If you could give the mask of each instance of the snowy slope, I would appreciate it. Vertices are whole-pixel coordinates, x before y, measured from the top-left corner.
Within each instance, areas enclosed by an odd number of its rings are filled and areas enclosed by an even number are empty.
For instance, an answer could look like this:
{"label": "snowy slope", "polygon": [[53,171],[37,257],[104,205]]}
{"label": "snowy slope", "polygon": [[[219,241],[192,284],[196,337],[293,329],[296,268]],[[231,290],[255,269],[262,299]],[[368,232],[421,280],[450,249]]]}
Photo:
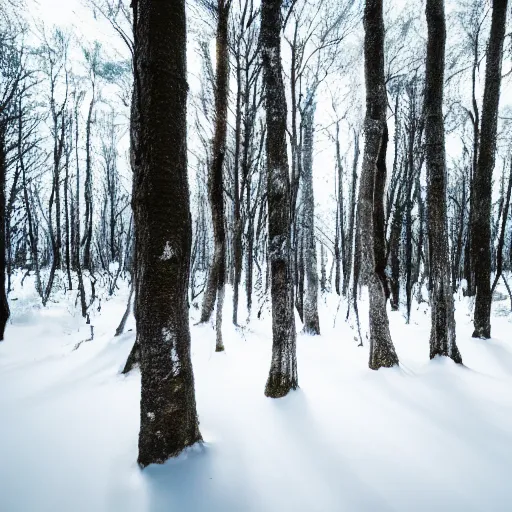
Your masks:
{"label": "snowy slope", "polygon": [[[512,349],[510,320],[503,316],[494,319],[492,341],[472,340],[467,305],[458,302],[457,325],[458,342],[466,367],[458,367],[449,361],[428,361],[429,316],[424,308],[413,311],[413,325],[406,326],[400,313],[391,313],[392,332],[402,368],[373,372],[367,369],[367,347],[358,348],[352,330],[342,321],[343,305],[333,328],[336,298],[330,297],[320,310],[322,337],[298,336],[299,391],[281,400],[266,399],[263,394],[271,353],[270,319],[253,320],[248,328],[236,330],[228,324],[230,297],[226,297],[225,354],[214,353],[214,333],[210,326],[192,326],[192,347],[200,427],[206,443],[163,465],[140,471],[136,464],[140,382],[139,370],[126,377],[118,375],[134,340],[133,330],[115,339],[113,334],[124,309],[127,288],[111,301],[102,301],[102,311],[94,316],[95,339],[73,350],[78,342],[89,337],[89,329],[64,298],[43,310],[32,293],[20,290],[6,341],[0,345],[0,511],[5,512],[126,512],[203,511],[207,512],[394,511],[511,511],[512,497]],[[133,329],[133,318],[126,327]]]}

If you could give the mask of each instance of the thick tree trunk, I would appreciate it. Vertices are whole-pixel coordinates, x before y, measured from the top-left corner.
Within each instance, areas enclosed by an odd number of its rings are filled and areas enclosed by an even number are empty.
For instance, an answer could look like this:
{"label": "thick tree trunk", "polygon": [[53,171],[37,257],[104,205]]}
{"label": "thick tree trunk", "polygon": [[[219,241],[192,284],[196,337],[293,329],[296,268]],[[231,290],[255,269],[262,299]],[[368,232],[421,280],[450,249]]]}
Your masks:
{"label": "thick tree trunk", "polygon": [[446,35],[444,5],[444,0],[427,0],[426,9],[428,32],[425,97],[424,103],[427,180],[427,203],[430,274],[430,302],[432,319],[430,341],[430,358],[437,356],[446,356],[458,363],[462,361],[456,342],[453,296],[450,275],[450,264],[448,238],[446,197],[447,175],[445,157],[445,142],[443,112],[442,108],[443,100],[445,54]]}
{"label": "thick tree trunk", "polygon": [[293,307],[293,282],[290,261],[290,187],[286,140],[286,122],[287,108],[282,74],[281,53],[281,8],[282,0],[262,0],[261,9],[261,32],[260,36],[264,76],[267,135],[266,149],[267,155],[267,186],[269,254],[271,273],[272,322],[273,332],[273,349],[271,367],[265,391],[266,395],[275,398],[285,396],[290,390],[298,387],[296,352],[296,334]]}
{"label": "thick tree trunk", "polygon": [[133,201],[135,234],[136,288],[136,325],[141,354],[141,403],[138,463],[143,467],[153,463],[163,463],[170,457],[176,456],[185,448],[201,440],[196,409],[193,372],[190,351],[190,337],[187,296],[192,233],[187,172],[187,93],[185,0],[174,0],[170,2],[156,2],[152,0],[136,0],[133,4],[135,25],[135,67],[136,95],[139,128],[135,172],[133,183]]}
{"label": "thick tree trunk", "polygon": [[495,160],[498,114],[501,79],[502,59],[508,0],[493,0],[493,8],[490,37],[487,52],[485,85],[482,109],[482,118],[479,153],[473,187],[474,197],[474,209],[471,228],[473,259],[475,263],[475,275],[476,293],[474,317],[474,328],[473,337],[490,338],[491,334],[491,326],[490,322],[492,295],[491,290],[491,220],[492,178]]}
{"label": "thick tree trunk", "polygon": [[319,318],[318,313],[318,280],[317,265],[316,242],[314,228],[314,213],[313,170],[314,116],[315,105],[312,101],[306,108],[304,115],[303,172],[302,192],[303,218],[304,261],[305,265],[306,290],[304,304],[304,331],[308,334],[316,335],[320,334]]}
{"label": "thick tree trunk", "polygon": [[362,269],[368,289],[370,304],[369,318],[370,324],[370,350],[369,367],[376,370],[382,367],[390,367],[398,364],[398,360],[390,335],[386,304],[385,247],[383,202],[386,177],[386,165],[385,160],[388,138],[386,120],[386,109],[387,103],[384,72],[384,37],[383,4],[382,0],[366,0],[364,16],[365,39],[364,45],[366,93],[365,144],[359,195],[359,237],[362,261]]}
{"label": "thick tree trunk", "polygon": [[229,56],[228,25],[231,0],[218,0],[217,6],[216,65],[215,102],[215,129],[212,152],[212,161],[208,179],[208,187],[214,234],[214,257],[204,297],[200,322],[209,322],[217,298],[216,339],[216,351],[224,351],[222,336],[222,306],[226,277],[226,243],[224,201],[223,167],[226,150],[227,120],[227,114],[229,87]]}

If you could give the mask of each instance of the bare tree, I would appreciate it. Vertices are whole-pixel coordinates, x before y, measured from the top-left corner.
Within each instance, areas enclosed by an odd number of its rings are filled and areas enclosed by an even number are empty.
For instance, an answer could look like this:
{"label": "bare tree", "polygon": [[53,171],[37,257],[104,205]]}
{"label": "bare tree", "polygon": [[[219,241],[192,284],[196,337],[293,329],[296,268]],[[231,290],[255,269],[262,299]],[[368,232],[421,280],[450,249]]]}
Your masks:
{"label": "bare tree", "polygon": [[508,0],[493,0],[493,8],[490,37],[487,52],[485,85],[482,109],[482,119],[480,139],[480,146],[473,187],[474,199],[473,203],[474,211],[471,219],[472,251],[472,257],[475,264],[475,273],[476,295],[474,317],[474,329],[473,336],[486,339],[491,337],[491,327],[490,320],[492,296],[491,291],[491,218],[492,178],[495,162],[498,112],[500,93],[502,63]]}
{"label": "bare tree", "polygon": [[286,101],[282,74],[281,51],[281,12],[282,0],[262,0],[261,9],[261,43],[264,75],[265,101],[267,132],[266,146],[269,255],[271,271],[272,323],[273,331],[273,347],[271,367],[265,390],[267,396],[275,398],[285,396],[290,390],[298,387],[296,352],[296,334],[293,307],[293,282],[290,261],[290,187],[286,140]]}
{"label": "bare tree", "polygon": [[137,0],[131,3],[134,9],[135,37],[135,95],[137,116],[135,121],[137,130],[136,162],[133,184],[133,203],[135,232],[136,292],[135,316],[140,347],[141,389],[141,415],[138,462],[143,467],[153,463],[161,463],[201,439],[196,410],[193,373],[190,352],[190,338],[187,295],[192,232],[187,171],[187,116],[186,31],[185,0],[161,3],[150,0]]}
{"label": "bare tree", "polygon": [[430,275],[430,300],[432,320],[430,340],[430,358],[440,355],[449,357],[458,363],[463,363],[456,344],[454,308],[450,273],[446,197],[447,174],[446,170],[443,109],[444,70],[446,33],[444,9],[444,0],[427,0],[426,13],[428,28],[425,98],[424,106],[425,116],[425,134],[427,177],[427,198]]}
{"label": "bare tree", "polygon": [[364,44],[366,93],[365,145],[359,195],[359,240],[363,265],[363,275],[369,291],[370,309],[369,319],[370,325],[370,352],[369,367],[376,370],[382,367],[390,367],[398,364],[398,359],[391,339],[386,308],[386,293],[384,219],[384,189],[386,181],[386,153],[388,138],[386,115],[387,102],[384,73],[384,37],[383,4],[382,0],[366,0],[364,16],[365,39]]}
{"label": "bare tree", "polygon": [[314,117],[315,104],[309,101],[304,114],[303,171],[302,197],[303,209],[303,233],[305,264],[306,286],[306,291],[304,305],[304,331],[309,334],[316,335],[320,334],[320,326],[318,312],[318,279],[316,245],[314,217],[313,174]]}
{"label": "bare tree", "polygon": [[226,152],[227,116],[229,85],[229,66],[228,25],[231,0],[218,0],[215,11],[217,18],[217,30],[216,43],[217,53],[215,87],[215,128],[212,151],[212,158],[208,181],[208,186],[214,232],[215,249],[213,262],[203,300],[203,304],[200,322],[207,322],[212,313],[217,299],[216,338],[216,351],[223,351],[224,347],[222,339],[222,312],[224,300],[226,273],[226,242],[224,210],[224,191],[223,168]]}
{"label": "bare tree", "polygon": [[[6,235],[7,215],[6,187],[8,164],[8,133],[12,131],[13,127],[19,126],[18,120],[21,116],[21,109],[18,109],[20,95],[24,87],[24,81],[27,76],[27,71],[24,66],[23,49],[16,46],[18,33],[11,25],[4,30],[0,25],[0,341],[4,341],[5,328],[10,315],[10,311],[7,297],[6,278],[6,254],[11,241]],[[14,145],[19,151],[20,143]]]}

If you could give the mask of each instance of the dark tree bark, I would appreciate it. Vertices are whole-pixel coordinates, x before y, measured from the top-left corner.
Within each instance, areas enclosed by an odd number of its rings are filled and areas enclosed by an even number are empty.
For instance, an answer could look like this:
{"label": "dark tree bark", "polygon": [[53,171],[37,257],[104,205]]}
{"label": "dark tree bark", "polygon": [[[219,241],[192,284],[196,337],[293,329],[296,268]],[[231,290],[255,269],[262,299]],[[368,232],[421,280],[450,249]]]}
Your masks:
{"label": "dark tree bark", "polygon": [[399,310],[400,294],[400,242],[402,227],[402,216],[403,218],[402,205],[397,197],[395,204],[391,222],[389,246],[389,255],[388,259],[390,268],[390,296],[391,308],[394,312]]}
{"label": "dark tree bark", "polygon": [[316,246],[314,218],[313,165],[314,119],[315,105],[311,99],[303,115],[304,132],[303,155],[303,182],[302,187],[303,223],[304,259],[306,287],[304,305],[304,332],[313,335],[320,335],[320,329],[318,311],[318,279]]}
{"label": "dark tree bark", "polygon": [[427,182],[427,203],[430,276],[430,301],[432,321],[430,340],[430,358],[437,356],[446,356],[458,363],[462,361],[456,342],[453,296],[450,275],[450,265],[448,240],[446,196],[447,176],[445,157],[445,142],[443,112],[444,71],[446,35],[444,5],[444,0],[427,0],[426,9],[428,32],[425,97],[424,103]]}
{"label": "dark tree bark", "polygon": [[365,143],[359,195],[359,235],[364,281],[368,286],[370,305],[370,350],[369,367],[376,370],[382,367],[389,367],[399,364],[391,338],[386,307],[386,295],[384,217],[384,190],[386,179],[386,150],[388,139],[386,116],[387,101],[384,72],[384,37],[383,4],[382,0],[366,0],[364,16],[365,39],[364,44],[366,95]]}
{"label": "dark tree bark", "polygon": [[86,173],[84,187],[85,213],[84,234],[81,244],[84,246],[83,255],[83,267],[88,270],[92,270],[92,259],[91,250],[92,236],[93,214],[92,179],[91,133],[92,121],[92,117],[95,104],[95,87],[93,80],[92,87],[92,98],[89,107],[86,125]]}
{"label": "dark tree bark", "polygon": [[322,242],[320,246],[321,254],[321,268],[320,289],[323,294],[327,291],[327,286],[326,265],[326,259],[325,248],[323,243]]}
{"label": "dark tree bark", "polygon": [[304,254],[305,249],[304,246],[304,241],[302,236],[303,212],[299,210],[299,214],[295,216],[295,221],[294,226],[296,234],[294,238],[296,240],[295,263],[295,282],[296,294],[295,305],[301,322],[304,323],[304,285],[305,277]]}
{"label": "dark tree bark", "polygon": [[136,320],[138,341],[140,345],[141,391],[141,420],[139,438],[139,465],[144,467],[152,463],[162,463],[170,457],[176,456],[185,448],[201,440],[196,409],[193,373],[190,350],[190,337],[187,296],[192,233],[187,172],[187,116],[186,31],[185,0],[176,0],[164,2],[152,0],[137,0],[131,4],[134,8],[135,44],[135,75],[138,118],[135,122],[139,127],[135,172],[133,183],[133,201],[135,234],[136,288]]}
{"label": "dark tree bark", "polygon": [[271,273],[272,320],[273,334],[273,349],[271,367],[265,390],[265,395],[275,398],[285,396],[290,390],[298,387],[296,352],[296,334],[293,307],[293,279],[290,262],[290,187],[286,140],[286,122],[287,108],[282,74],[281,51],[281,8],[282,0],[262,0],[261,9],[261,39],[264,79],[267,134],[266,148],[267,158],[267,187],[269,254]]}
{"label": "dark tree bark", "polygon": [[[62,241],[60,215],[61,217],[60,204],[60,174],[65,143],[65,133],[66,121],[65,110],[68,96],[67,75],[66,76],[66,85],[65,96],[58,109],[55,100],[55,82],[56,78],[52,71],[50,75],[50,95],[52,126],[53,148],[53,167],[52,186],[49,200],[48,211],[48,222],[52,253],[52,262],[48,279],[42,299],[43,305],[46,305],[50,297],[53,287],[56,270],[61,267],[61,249]],[[55,228],[53,213],[54,204],[55,206]]]}
{"label": "dark tree bark", "polygon": [[413,273],[413,235],[412,226],[413,222],[412,213],[414,202],[413,192],[414,178],[414,159],[416,123],[416,113],[415,96],[412,91],[412,87],[409,87],[409,105],[408,123],[406,135],[407,141],[407,152],[405,160],[406,175],[405,182],[406,193],[405,206],[405,279],[406,305],[406,323],[410,322],[412,303]]}
{"label": "dark tree bark", "polygon": [[201,322],[207,322],[210,318],[217,300],[216,327],[216,352],[224,350],[222,338],[222,313],[225,290],[226,270],[226,236],[225,229],[223,165],[226,151],[227,117],[229,86],[229,56],[228,25],[231,0],[218,0],[217,7],[216,63],[215,104],[215,128],[212,152],[212,161],[208,179],[208,187],[214,233],[214,258],[210,272],[202,306]]}
{"label": "dark tree bark", "polygon": [[[18,129],[18,159],[20,164],[23,187],[23,200],[27,218],[28,230],[28,237],[32,263],[35,272],[36,284],[36,290],[41,297],[43,293],[41,281],[37,243],[37,230],[33,220],[32,209],[30,203],[26,173],[26,170],[22,145],[22,136],[23,130],[22,126],[23,120],[23,116],[20,115],[18,119],[19,128]],[[20,99],[19,109],[21,112],[21,97]]]}
{"label": "dark tree bark", "polygon": [[70,114],[68,118],[69,128],[67,146],[65,150],[65,167],[64,190],[65,235],[65,263],[69,290],[73,289],[71,273],[70,230],[70,221],[69,198],[70,189],[69,182],[69,170],[70,158],[72,150],[72,117]]}
{"label": "dark tree bark", "polygon": [[475,251],[472,231],[473,219],[475,208],[475,202],[474,183],[478,161],[480,137],[480,114],[477,101],[477,74],[480,64],[479,47],[481,24],[472,36],[473,55],[472,72],[472,111],[468,112],[473,128],[472,166],[471,171],[469,186],[470,191],[469,234],[467,238],[465,264],[465,275],[467,282],[466,296],[474,296],[476,292],[475,270],[476,262],[474,258]]}
{"label": "dark tree bark", "polygon": [[454,254],[452,270],[452,283],[453,293],[457,290],[458,285],[461,275],[461,263],[463,252],[464,233],[466,224],[465,220],[466,206],[466,191],[467,189],[465,176],[464,175],[461,185],[461,200],[459,204],[457,204],[458,210],[458,215],[456,219],[457,237],[454,246]]}
{"label": "dark tree bark", "polygon": [[[237,86],[236,105],[234,169],[233,211],[234,217],[233,253],[234,267],[233,298],[233,306],[232,321],[234,325],[238,325],[239,286],[241,281],[243,252],[242,245],[242,225],[240,201],[240,185],[239,181],[240,171],[240,153],[241,137],[242,115],[242,83],[241,44],[241,37],[239,37],[236,54],[236,78]],[[245,16],[246,8],[243,15],[241,22],[245,23]]]}
{"label": "dark tree bark", "polygon": [[[6,288],[6,221],[5,217],[6,209],[6,190],[5,192],[7,167],[6,158],[6,127],[7,123],[0,118],[0,341],[4,340],[5,329],[10,313],[7,297]],[[2,109],[3,105],[0,105],[0,116],[2,113]]]}
{"label": "dark tree bark", "polygon": [[84,285],[82,271],[82,264],[80,260],[80,165],[78,144],[79,136],[79,127],[78,123],[79,117],[79,108],[81,101],[80,97],[75,97],[74,113],[75,123],[75,147],[76,169],[75,196],[75,230],[74,228],[75,236],[74,247],[75,259],[74,264],[77,275],[79,296],[80,294],[81,312],[83,317],[87,317],[87,309]]}
{"label": "dark tree bark", "polygon": [[482,118],[480,140],[480,146],[473,187],[474,199],[474,209],[471,228],[473,259],[475,263],[475,275],[476,293],[474,317],[474,329],[473,336],[486,339],[491,337],[491,325],[490,321],[492,297],[491,290],[491,219],[492,177],[495,161],[498,113],[501,79],[502,60],[508,0],[493,0],[493,8],[490,37],[487,52],[485,85],[482,109]]}
{"label": "dark tree bark", "polygon": [[[339,136],[339,120],[336,123],[336,138],[335,142],[336,150],[336,177],[335,182],[337,182],[336,198],[337,200],[334,251],[335,277],[335,290],[337,295],[341,295],[341,265],[342,257],[345,261],[345,241],[344,218],[344,206],[343,183],[343,169],[341,160],[341,156]],[[345,283],[345,275],[346,269],[344,264],[343,267],[344,278],[343,282]]]}

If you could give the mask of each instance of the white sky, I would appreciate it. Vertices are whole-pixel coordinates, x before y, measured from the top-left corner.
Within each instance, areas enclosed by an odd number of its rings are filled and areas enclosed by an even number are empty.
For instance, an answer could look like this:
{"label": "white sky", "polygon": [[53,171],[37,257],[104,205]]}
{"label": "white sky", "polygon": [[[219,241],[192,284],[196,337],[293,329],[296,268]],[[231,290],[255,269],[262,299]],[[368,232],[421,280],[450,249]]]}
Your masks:
{"label": "white sky", "polygon": [[[126,49],[107,21],[98,16],[95,20],[90,8],[86,6],[85,0],[26,0],[30,8],[30,17],[37,23],[44,22],[45,26],[59,25],[68,29],[81,42],[99,40],[107,52],[128,57]],[[333,205],[334,181],[334,146],[321,133],[317,131],[315,150],[314,174],[315,178],[315,194],[319,213],[324,216],[332,215]],[[324,125],[330,124],[333,118],[330,97],[325,89],[318,99],[316,122]],[[198,86],[198,81],[194,79],[200,71],[200,66],[197,56],[194,51],[189,51],[188,57],[189,81],[192,93]],[[450,166],[452,158],[456,158],[460,150],[459,135],[453,137],[447,136],[447,162]],[[502,103],[509,102],[510,92],[510,85],[505,82],[502,97]],[[398,7],[410,6],[413,0],[394,0],[393,3]],[[422,14],[425,7],[424,0],[414,0]],[[349,151],[351,160],[352,149],[347,147],[347,140],[342,140],[343,151]],[[501,173],[501,162],[497,161],[497,167]],[[483,80],[484,67],[481,72],[481,80]],[[387,154],[392,158],[392,148]],[[392,144],[392,133],[390,133],[390,143]],[[506,62],[503,69],[508,69]]]}

